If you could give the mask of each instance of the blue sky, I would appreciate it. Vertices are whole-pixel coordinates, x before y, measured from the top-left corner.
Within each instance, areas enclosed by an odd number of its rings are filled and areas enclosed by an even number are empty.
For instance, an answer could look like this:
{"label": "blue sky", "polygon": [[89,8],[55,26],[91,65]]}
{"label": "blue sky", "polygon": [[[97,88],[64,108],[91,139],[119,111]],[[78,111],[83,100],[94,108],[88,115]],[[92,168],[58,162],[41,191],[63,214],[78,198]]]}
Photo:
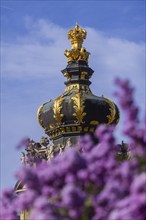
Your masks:
{"label": "blue sky", "polygon": [[91,52],[89,60],[89,65],[95,72],[92,78],[91,90],[97,95],[103,95],[115,100],[112,94],[114,93],[113,79],[117,76],[124,78],[129,78],[136,88],[136,99],[143,112],[144,108],[145,70],[145,1],[117,1],[19,1],[1,1],[1,49],[2,47],[1,68],[1,146],[1,187],[13,186],[15,182],[13,175],[14,172],[20,164],[20,153],[15,150],[17,143],[24,137],[29,136],[38,142],[44,133],[37,121],[36,113],[39,106],[51,98],[55,98],[63,92],[65,88],[63,83],[65,80],[60,71],[61,69],[65,68],[67,61],[64,55],[64,49],[70,49],[70,43],[67,39],[67,31],[74,27],[77,20],[79,25],[87,30],[87,38],[84,44],[87,50]]}

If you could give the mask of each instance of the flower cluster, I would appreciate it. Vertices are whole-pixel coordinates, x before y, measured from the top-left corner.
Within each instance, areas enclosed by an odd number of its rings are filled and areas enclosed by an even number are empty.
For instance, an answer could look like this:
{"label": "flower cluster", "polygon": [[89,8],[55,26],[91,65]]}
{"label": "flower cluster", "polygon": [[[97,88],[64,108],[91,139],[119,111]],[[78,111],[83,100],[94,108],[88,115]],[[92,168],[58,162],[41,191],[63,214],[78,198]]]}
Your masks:
{"label": "flower cluster", "polygon": [[124,124],[123,133],[128,136],[129,140],[129,147],[133,148],[132,152],[141,156],[145,154],[146,138],[145,134],[146,132],[146,128],[145,123],[141,124],[139,120],[138,114],[139,110],[134,101],[134,88],[130,86],[130,82],[127,80],[120,80],[118,77],[115,81],[115,84],[119,87],[119,91],[114,94],[118,97],[118,98],[121,108],[124,112],[125,118]]}
{"label": "flower cluster", "polygon": [[[128,123],[125,127],[124,131],[130,139],[130,143],[138,146],[139,150],[131,149],[135,151],[131,160],[117,161],[116,155],[119,150],[114,135],[114,127],[102,125],[98,127],[93,137],[87,134],[83,137],[81,137],[76,147],[65,150],[63,154],[47,162],[45,160],[34,167],[22,167],[17,173],[17,178],[26,189],[18,195],[11,191],[3,193],[1,200],[2,209],[1,219],[8,220],[18,219],[18,213],[25,210],[29,212],[29,219],[32,220],[91,220],[131,220],[135,219],[140,220],[144,220],[146,207],[145,186],[146,182],[144,170],[146,163],[141,154],[144,150],[144,129],[139,128],[138,113],[137,108],[133,101],[133,91],[127,81],[116,80],[121,89],[121,93],[116,93],[120,99],[121,107],[125,112]],[[129,124],[132,123],[132,131]],[[142,163],[140,159],[142,157]]]}

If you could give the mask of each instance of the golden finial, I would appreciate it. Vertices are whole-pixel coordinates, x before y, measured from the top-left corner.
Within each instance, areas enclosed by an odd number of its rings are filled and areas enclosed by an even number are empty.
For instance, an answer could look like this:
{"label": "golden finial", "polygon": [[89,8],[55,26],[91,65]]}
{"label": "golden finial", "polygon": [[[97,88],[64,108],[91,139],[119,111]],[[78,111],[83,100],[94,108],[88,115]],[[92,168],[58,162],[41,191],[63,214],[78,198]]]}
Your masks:
{"label": "golden finial", "polygon": [[76,25],[74,29],[73,30],[69,30],[68,35],[68,39],[72,40],[71,41],[72,47],[72,49],[81,49],[83,42],[84,39],[86,39],[87,32],[85,32],[87,31],[79,27],[78,23],[76,21]]}
{"label": "golden finial", "polygon": [[88,60],[89,55],[90,53],[86,51],[86,49],[82,47],[83,42],[86,37],[87,33],[86,30],[83,29],[79,27],[78,23],[76,21],[76,25],[74,29],[72,31],[72,29],[68,31],[68,39],[71,41],[72,47],[70,51],[66,50],[65,49],[65,53],[64,53],[67,58],[68,58],[68,62],[80,60],[83,60],[87,62]]}

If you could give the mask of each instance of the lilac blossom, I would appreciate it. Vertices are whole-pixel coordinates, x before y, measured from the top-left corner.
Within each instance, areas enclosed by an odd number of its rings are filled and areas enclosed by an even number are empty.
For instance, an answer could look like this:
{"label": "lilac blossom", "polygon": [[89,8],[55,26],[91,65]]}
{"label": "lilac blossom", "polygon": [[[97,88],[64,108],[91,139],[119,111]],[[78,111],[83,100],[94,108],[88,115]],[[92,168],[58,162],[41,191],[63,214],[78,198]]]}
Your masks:
{"label": "lilac blossom", "polygon": [[115,84],[119,87],[119,91],[115,93],[119,101],[120,106],[124,113],[125,117],[125,123],[123,123],[127,126],[124,126],[123,133],[128,136],[129,140],[129,147],[133,148],[133,153],[140,155],[145,155],[146,151],[145,152],[146,140],[146,135],[145,137],[146,129],[146,123],[143,123],[143,124],[139,122],[139,114],[138,116],[139,110],[135,103],[134,98],[134,88],[132,88],[129,81],[127,80],[120,80],[118,77],[115,81]]}
{"label": "lilac blossom", "polygon": [[20,141],[16,147],[18,149],[25,149],[26,147],[26,146],[30,145],[31,147],[31,140],[27,137],[25,138],[24,138]]}
{"label": "lilac blossom", "polygon": [[19,219],[18,214],[24,210],[30,210],[29,220],[80,220],[90,219],[93,220],[134,220],[144,220],[146,207],[146,181],[145,172],[146,162],[144,158],[145,144],[144,129],[139,121],[138,114],[138,109],[133,99],[133,93],[134,89],[130,86],[129,81],[122,81],[117,78],[116,83],[121,90],[115,94],[119,99],[119,103],[125,114],[126,123],[124,128],[124,132],[129,138],[128,147],[132,153],[131,159],[118,161],[117,154],[120,150],[114,135],[114,131],[115,127],[103,125],[98,126],[93,137],[88,134],[80,138],[76,147],[69,148],[61,155],[49,161],[43,161],[35,166],[22,166],[17,173],[17,178],[25,188],[24,192],[18,195],[12,190],[5,191],[1,198],[1,219]]}

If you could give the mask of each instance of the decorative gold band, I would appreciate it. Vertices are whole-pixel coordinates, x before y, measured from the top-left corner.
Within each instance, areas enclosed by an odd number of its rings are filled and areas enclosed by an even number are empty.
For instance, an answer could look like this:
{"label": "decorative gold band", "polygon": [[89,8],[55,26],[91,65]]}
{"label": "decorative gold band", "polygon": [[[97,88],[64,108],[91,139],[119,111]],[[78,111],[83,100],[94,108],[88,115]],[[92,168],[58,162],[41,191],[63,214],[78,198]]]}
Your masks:
{"label": "decorative gold band", "polygon": [[73,126],[59,127],[55,129],[51,129],[53,130],[51,131],[46,132],[48,131],[45,132],[51,137],[49,138],[53,138],[57,136],[63,134],[61,135],[65,134],[70,133],[75,133],[75,132],[79,133],[82,132],[80,133],[88,132],[93,133],[95,131],[96,127],[97,126],[91,125],[93,126],[76,125]]}

